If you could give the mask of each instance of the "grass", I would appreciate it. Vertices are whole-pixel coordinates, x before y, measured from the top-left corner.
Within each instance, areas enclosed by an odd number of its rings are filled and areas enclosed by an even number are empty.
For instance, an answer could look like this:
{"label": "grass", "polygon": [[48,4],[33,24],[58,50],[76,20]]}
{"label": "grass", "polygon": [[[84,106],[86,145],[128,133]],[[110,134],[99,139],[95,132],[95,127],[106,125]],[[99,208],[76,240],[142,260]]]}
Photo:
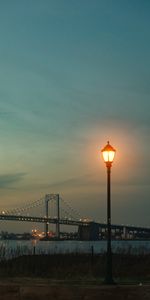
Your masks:
{"label": "grass", "polygon": [[[21,277],[48,278],[52,280],[59,280],[74,281],[82,283],[89,281],[90,282],[100,282],[104,278],[106,266],[106,254],[99,255],[71,254],[56,254],[54,255],[26,255],[22,256],[9,260],[5,260],[1,261],[0,266],[0,278],[15,277]],[[113,254],[113,275],[116,281],[122,283],[139,283],[150,282],[150,254],[144,254],[138,255],[119,253],[121,254]]]}

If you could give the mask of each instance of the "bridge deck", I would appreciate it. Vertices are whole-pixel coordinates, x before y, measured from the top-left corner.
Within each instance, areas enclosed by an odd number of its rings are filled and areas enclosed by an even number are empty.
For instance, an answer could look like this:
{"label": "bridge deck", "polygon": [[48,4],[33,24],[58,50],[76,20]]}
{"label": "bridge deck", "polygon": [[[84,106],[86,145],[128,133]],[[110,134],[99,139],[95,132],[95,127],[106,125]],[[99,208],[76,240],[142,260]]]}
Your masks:
{"label": "bridge deck", "polygon": [[[5,221],[13,221],[28,222],[45,223],[52,224],[56,224],[58,223],[58,219],[56,218],[35,217],[29,216],[13,215],[1,214],[0,215],[0,220]],[[95,223],[98,224],[101,229],[105,229],[107,228],[107,224],[104,223],[88,222],[77,220],[63,219],[59,219],[59,225],[60,224],[64,225],[79,226],[87,226],[91,224],[91,223]],[[150,233],[150,228],[146,227],[134,226],[125,225],[113,224],[112,223],[111,228],[117,230],[122,230],[125,228],[129,231],[135,231],[146,232]]]}

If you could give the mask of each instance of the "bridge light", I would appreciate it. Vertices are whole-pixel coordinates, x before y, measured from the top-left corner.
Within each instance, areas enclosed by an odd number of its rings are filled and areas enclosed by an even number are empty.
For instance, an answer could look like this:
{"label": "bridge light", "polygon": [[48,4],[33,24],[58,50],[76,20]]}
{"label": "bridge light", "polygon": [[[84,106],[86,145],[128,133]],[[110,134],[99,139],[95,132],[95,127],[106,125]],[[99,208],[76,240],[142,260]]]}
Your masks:
{"label": "bridge light", "polygon": [[106,164],[107,165],[112,163],[114,159],[116,150],[109,144],[109,141],[108,141],[106,146],[101,150],[103,157],[104,161]]}

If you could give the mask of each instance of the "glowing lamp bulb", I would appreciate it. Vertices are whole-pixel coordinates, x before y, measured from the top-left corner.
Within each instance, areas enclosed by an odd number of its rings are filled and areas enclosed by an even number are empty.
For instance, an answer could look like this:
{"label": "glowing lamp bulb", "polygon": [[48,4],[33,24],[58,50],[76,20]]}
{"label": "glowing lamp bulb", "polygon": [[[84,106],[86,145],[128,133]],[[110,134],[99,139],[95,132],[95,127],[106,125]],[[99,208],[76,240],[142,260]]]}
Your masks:
{"label": "glowing lamp bulb", "polygon": [[103,157],[104,161],[106,164],[110,164],[110,166],[113,161],[115,156],[115,154],[116,150],[109,144],[109,141],[108,141],[106,146],[101,150]]}

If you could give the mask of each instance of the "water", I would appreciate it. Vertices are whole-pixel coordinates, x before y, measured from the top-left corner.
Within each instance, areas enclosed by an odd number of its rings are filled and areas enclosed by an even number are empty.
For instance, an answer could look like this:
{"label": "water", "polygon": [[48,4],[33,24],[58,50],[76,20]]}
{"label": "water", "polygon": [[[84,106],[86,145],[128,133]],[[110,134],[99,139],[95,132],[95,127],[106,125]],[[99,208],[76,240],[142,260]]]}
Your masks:
{"label": "water", "polygon": [[[79,253],[83,253],[88,254],[92,253],[92,250],[95,254],[104,253],[106,250],[106,245],[107,245],[106,241],[41,241],[33,240],[27,241],[5,240],[0,242],[0,260],[16,257],[22,255],[26,255],[33,254],[34,250],[36,254],[56,254]],[[142,241],[137,240],[133,241],[112,241],[112,251],[115,253],[125,253],[142,254],[146,254],[150,253],[150,241]]]}

